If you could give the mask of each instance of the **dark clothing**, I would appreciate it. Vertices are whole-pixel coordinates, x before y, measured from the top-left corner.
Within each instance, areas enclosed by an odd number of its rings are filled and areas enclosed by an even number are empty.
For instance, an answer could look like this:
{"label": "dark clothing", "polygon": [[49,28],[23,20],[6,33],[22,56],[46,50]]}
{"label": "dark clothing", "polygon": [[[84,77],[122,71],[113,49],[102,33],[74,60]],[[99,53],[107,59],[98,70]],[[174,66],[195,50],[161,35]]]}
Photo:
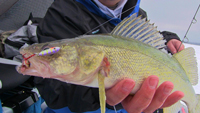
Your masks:
{"label": "dark clothing", "polygon": [[[85,34],[92,34],[92,32],[98,29],[99,29],[99,33],[109,33],[112,31],[116,24],[120,23],[122,21],[119,19],[115,18],[110,21],[106,23],[104,22],[108,21],[109,17],[104,15],[97,11],[93,11],[94,13],[90,12],[84,5],[74,0],[56,0],[49,9],[41,24],[39,26],[37,31],[38,33],[39,42],[44,42],[61,39],[66,38],[72,38]],[[142,17],[146,17],[146,12],[141,9],[140,8],[139,15],[142,15]],[[125,6],[128,6],[124,8],[128,9],[134,6],[134,3],[132,6],[128,5]],[[123,17],[128,15],[129,14],[126,13],[122,14],[122,18]],[[77,0],[79,1],[83,1],[87,2],[91,0]],[[133,1],[129,0],[128,2],[128,3]],[[132,10],[130,10],[126,12],[130,12]],[[96,27],[99,26],[98,28]]]}
{"label": "dark clothing", "polygon": [[[90,0],[56,0],[49,9],[46,14],[43,20],[38,27],[37,31],[39,42],[45,42],[62,39],[67,38],[73,38],[84,34],[105,33],[110,33],[115,26],[115,24],[120,22],[120,19],[115,19],[111,21],[107,22],[109,17],[106,16],[99,12],[98,7]],[[35,79],[36,87],[38,88],[39,92],[46,102],[48,106],[53,109],[59,109],[68,106],[71,111],[76,112],[80,112],[91,111],[99,109],[100,105],[99,104],[99,96],[97,88],[91,88],[83,86],[74,85],[62,82],[57,80],[51,79],[45,79],[37,77]],[[123,10],[124,12],[134,6],[138,2],[135,0],[128,0]],[[163,32],[167,40],[174,39],[179,39],[177,35],[169,32]],[[122,14],[122,18],[127,17],[134,9],[133,7],[132,9]],[[139,9],[138,15],[142,15],[143,18],[146,17],[146,12],[141,9]],[[119,105],[115,107],[120,110],[123,106]],[[94,10],[92,12],[88,8],[93,6]],[[108,108],[113,109],[112,106],[107,105]]]}

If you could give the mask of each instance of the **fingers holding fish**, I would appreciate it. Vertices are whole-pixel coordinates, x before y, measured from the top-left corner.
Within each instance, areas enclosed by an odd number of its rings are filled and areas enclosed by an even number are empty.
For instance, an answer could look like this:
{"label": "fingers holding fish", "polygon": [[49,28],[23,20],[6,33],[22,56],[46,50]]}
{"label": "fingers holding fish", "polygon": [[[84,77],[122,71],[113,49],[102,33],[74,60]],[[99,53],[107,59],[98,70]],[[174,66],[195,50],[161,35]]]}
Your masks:
{"label": "fingers holding fish", "polygon": [[174,87],[173,83],[172,83],[168,81],[167,81],[163,83],[157,88],[157,89],[155,94],[150,104],[143,112],[148,113],[152,113],[157,109],[161,107],[170,94]]}
{"label": "fingers holding fish", "polygon": [[[138,91],[134,96],[129,95],[123,102],[122,100],[122,104],[124,108],[125,109],[126,109],[128,113],[140,113],[144,111],[150,104],[152,100],[154,97],[154,95],[156,91],[159,79],[157,76],[151,75],[153,76],[149,76],[143,83],[141,87]],[[158,108],[156,107],[157,108],[153,108],[153,110]]]}
{"label": "fingers holding fish", "polygon": [[128,113],[139,113],[143,112],[146,113],[153,113],[156,109],[168,107],[174,104],[182,98],[183,98],[184,94],[184,93],[180,91],[176,91],[171,94],[172,89],[173,91],[174,86],[172,82],[167,81],[163,83],[157,88],[158,83],[159,79],[157,76],[151,75],[153,76],[150,76],[145,80],[140,89],[134,96],[132,95],[127,96],[122,102],[123,107],[127,110]]}
{"label": "fingers holding fish", "polygon": [[160,107],[163,108],[168,107],[174,104],[180,100],[184,97],[184,93],[180,91],[176,91],[174,92],[170,95],[169,95],[165,101],[165,103]]}
{"label": "fingers holding fish", "polygon": [[135,82],[131,79],[125,79],[123,80],[122,80],[116,84],[116,85],[111,88],[107,90],[106,91],[106,101],[108,104],[113,106],[119,103],[127,97],[130,93],[134,87],[135,86]]}

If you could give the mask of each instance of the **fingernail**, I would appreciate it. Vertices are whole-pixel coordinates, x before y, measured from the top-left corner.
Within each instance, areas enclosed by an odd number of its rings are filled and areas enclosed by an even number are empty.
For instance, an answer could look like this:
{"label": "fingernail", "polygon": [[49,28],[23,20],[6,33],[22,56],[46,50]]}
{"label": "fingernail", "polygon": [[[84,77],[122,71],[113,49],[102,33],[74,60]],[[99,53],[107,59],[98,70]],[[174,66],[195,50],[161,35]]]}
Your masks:
{"label": "fingernail", "polygon": [[129,91],[133,89],[134,85],[134,81],[125,81],[122,86],[123,90],[125,91]]}
{"label": "fingernail", "polygon": [[170,94],[173,89],[173,87],[169,86],[165,86],[164,91],[165,94]]}
{"label": "fingernail", "polygon": [[175,50],[172,52],[173,54],[177,53],[177,50]]}
{"label": "fingernail", "polygon": [[180,100],[180,99],[184,97],[180,95],[176,97]]}
{"label": "fingernail", "polygon": [[184,97],[184,93],[180,93],[177,95],[177,99],[180,99]]}
{"label": "fingernail", "polygon": [[150,78],[149,82],[149,86],[151,89],[155,89],[156,88],[158,83],[158,79],[154,78]]}

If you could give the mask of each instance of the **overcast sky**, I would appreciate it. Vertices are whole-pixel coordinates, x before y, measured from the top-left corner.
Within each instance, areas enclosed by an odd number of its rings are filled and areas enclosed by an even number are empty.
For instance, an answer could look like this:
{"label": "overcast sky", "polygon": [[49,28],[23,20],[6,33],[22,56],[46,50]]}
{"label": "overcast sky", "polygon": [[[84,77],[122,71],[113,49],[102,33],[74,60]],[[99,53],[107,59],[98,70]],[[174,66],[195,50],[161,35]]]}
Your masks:
{"label": "overcast sky", "polygon": [[[200,3],[200,0],[141,0],[141,2],[140,7],[146,11],[148,16],[148,18],[150,21],[150,23],[155,23],[156,26],[158,26],[158,30],[162,31],[165,30],[175,32],[182,40],[188,28]],[[200,44],[200,8],[196,16],[197,23],[192,25],[189,31],[187,36],[189,40],[190,43],[196,43]]]}

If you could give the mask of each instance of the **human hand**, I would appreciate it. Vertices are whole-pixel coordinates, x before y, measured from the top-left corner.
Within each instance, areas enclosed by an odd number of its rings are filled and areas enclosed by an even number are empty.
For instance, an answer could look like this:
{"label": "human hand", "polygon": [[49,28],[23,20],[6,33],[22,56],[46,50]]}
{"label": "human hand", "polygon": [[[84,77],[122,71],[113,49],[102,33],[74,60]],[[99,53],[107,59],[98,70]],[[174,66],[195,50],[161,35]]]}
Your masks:
{"label": "human hand", "polygon": [[[167,46],[169,50],[170,50],[172,54],[174,54],[184,49],[184,45],[180,43],[182,43],[182,42],[176,39],[172,39],[168,41]],[[180,45],[181,45],[181,46],[180,47]],[[179,49],[179,50],[178,51],[178,49]]]}
{"label": "human hand", "polygon": [[161,108],[168,107],[172,105],[181,99],[184,95],[181,91],[176,91],[172,93],[171,92],[173,89],[173,83],[167,81],[163,83],[157,88],[158,83],[159,79],[157,76],[151,75],[153,76],[149,76],[143,83],[141,87],[136,93],[133,97],[133,95],[129,95],[131,91],[134,87],[135,86],[135,82],[131,79],[125,79],[119,82],[113,87],[110,89],[106,90],[106,96],[107,100],[106,100],[108,104],[113,106],[121,102],[121,103],[126,111],[129,113],[142,113],[140,112],[149,113],[153,113],[156,109]]}

